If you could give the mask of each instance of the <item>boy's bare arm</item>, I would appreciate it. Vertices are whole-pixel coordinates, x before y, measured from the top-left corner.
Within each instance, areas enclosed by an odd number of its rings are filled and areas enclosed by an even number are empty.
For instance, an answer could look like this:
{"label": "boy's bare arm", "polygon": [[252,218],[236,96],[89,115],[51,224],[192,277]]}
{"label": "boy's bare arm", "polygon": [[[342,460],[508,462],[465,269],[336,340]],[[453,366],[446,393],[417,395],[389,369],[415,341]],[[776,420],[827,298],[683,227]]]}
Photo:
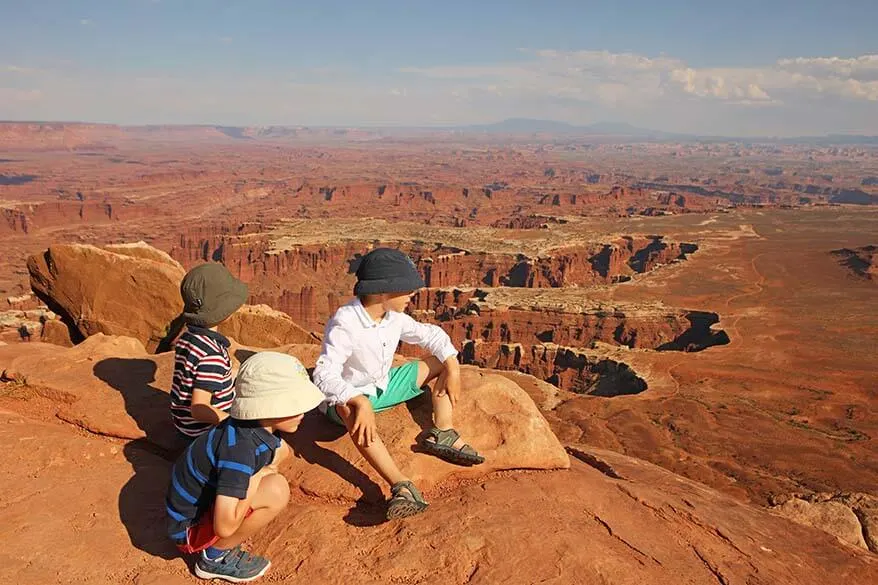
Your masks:
{"label": "boy's bare arm", "polygon": [[377,435],[377,429],[374,410],[368,398],[363,395],[359,395],[347,401],[346,405],[353,411],[354,419],[350,432],[355,442],[363,447],[369,447],[374,441]]}
{"label": "boy's bare arm", "polygon": [[212,406],[211,403],[212,394],[208,391],[199,389],[194,389],[192,394],[191,407],[191,415],[196,420],[214,425],[218,424],[229,416],[227,413]]}
{"label": "boy's bare arm", "polygon": [[275,452],[272,462],[266,467],[273,471],[278,472],[279,465],[291,456],[291,449],[287,443],[282,440],[279,448]]}
{"label": "boy's bare arm", "polygon": [[452,405],[455,406],[460,395],[460,365],[456,355],[445,360],[444,383],[438,388],[437,395],[440,396],[447,394]]}

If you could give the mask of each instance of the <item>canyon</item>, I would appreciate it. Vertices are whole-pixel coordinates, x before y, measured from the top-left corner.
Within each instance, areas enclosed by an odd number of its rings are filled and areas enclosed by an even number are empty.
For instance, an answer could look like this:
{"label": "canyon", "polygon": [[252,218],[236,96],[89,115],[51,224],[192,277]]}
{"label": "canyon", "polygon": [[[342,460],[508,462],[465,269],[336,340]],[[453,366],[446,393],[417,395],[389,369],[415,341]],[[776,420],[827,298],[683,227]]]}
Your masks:
{"label": "canyon", "polygon": [[[343,542],[358,550],[363,534],[390,540],[407,557],[380,554],[343,573],[348,582],[421,582],[429,569],[450,582],[532,579],[558,573],[555,582],[676,583],[682,573],[694,583],[848,582],[870,584],[877,568],[872,534],[878,479],[874,287],[876,237],[878,152],[866,146],[522,139],[515,142],[441,135],[424,138],[353,129],[338,134],[307,128],[143,127],[61,124],[0,124],[0,294],[0,418],[14,461],[3,463],[3,475],[22,488],[23,500],[0,497],[4,526],[19,526],[28,512],[41,519],[22,528],[22,546],[49,555],[40,538],[43,529],[108,545],[126,567],[105,567],[83,551],[69,553],[70,570],[83,582],[189,582],[187,570],[163,545],[161,499],[170,456],[164,418],[170,363],[161,343],[179,309],[176,286],[183,271],[203,262],[221,262],[250,286],[249,306],[224,330],[235,342],[236,361],[258,348],[279,347],[313,366],[326,320],[351,297],[357,258],[379,246],[396,247],[410,255],[428,285],[413,297],[409,313],[448,331],[465,365],[465,394],[493,427],[466,416],[461,424],[480,442],[522,435],[498,414],[509,407],[539,429],[540,449],[501,452],[496,470],[468,474],[433,465],[397,435],[394,451],[421,474],[434,507],[414,523],[377,525],[381,491],[344,442],[310,416],[303,438],[293,439],[297,460],[285,470],[295,494],[282,524],[254,542],[278,558],[278,578],[341,582],[327,572],[328,550]],[[508,509],[535,511],[559,528],[550,545],[561,555],[529,567],[500,560],[519,547],[503,532],[532,530],[534,518]],[[415,432],[425,405],[394,411],[381,423]],[[16,562],[1,571],[20,571],[26,585],[47,581],[44,569]],[[440,568],[413,540],[459,555]],[[32,454],[16,436],[49,438]],[[56,479],[61,472],[82,487],[65,494]],[[418,347],[400,346],[400,360],[422,355]],[[151,502],[137,522],[133,501]],[[468,537],[440,536],[446,523]],[[612,569],[594,574],[599,557]]]}
{"label": "canyon", "polygon": [[863,279],[874,281],[878,280],[878,246],[874,245],[867,245],[859,248],[851,249],[845,248],[838,250],[834,250],[832,253],[839,261],[844,266],[850,269],[852,274]]}

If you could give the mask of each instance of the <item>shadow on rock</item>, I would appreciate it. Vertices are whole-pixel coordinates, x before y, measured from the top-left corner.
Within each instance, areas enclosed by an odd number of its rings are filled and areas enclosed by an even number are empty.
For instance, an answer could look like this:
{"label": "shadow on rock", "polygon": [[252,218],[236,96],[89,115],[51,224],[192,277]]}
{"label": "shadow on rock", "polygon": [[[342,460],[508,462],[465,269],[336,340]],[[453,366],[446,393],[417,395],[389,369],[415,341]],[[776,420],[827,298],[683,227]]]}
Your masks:
{"label": "shadow on rock", "polygon": [[146,435],[146,440],[156,448],[164,450],[167,458],[172,461],[187,444],[174,428],[170,413],[170,399],[168,394],[161,389],[152,385],[155,380],[156,364],[148,359],[124,358],[106,358],[97,363],[93,369],[94,375],[116,390],[122,395],[127,413]]}
{"label": "shadow on rock", "polygon": [[371,527],[386,523],[387,504],[384,502],[378,503],[367,501],[365,497],[358,499],[355,506],[350,509],[343,519],[348,524],[358,527]]}
{"label": "shadow on rock", "polygon": [[170,415],[168,394],[153,385],[156,369],[155,363],[147,359],[106,358],[93,367],[94,375],[121,393],[126,410],[147,437],[128,442],[124,448],[124,454],[133,467],[134,475],[122,489],[118,501],[120,517],[128,532],[132,545],[146,553],[166,559],[179,557],[176,547],[168,539],[166,527],[165,495],[173,462],[186,445],[186,441],[176,433]]}
{"label": "shadow on rock", "polygon": [[333,450],[323,447],[320,443],[329,443],[337,440],[346,434],[345,429],[331,422],[323,414],[313,411],[305,416],[296,433],[284,435],[284,439],[291,445],[296,456],[300,457],[309,463],[323,467],[359,489],[363,495],[345,518],[346,522],[358,526],[371,526],[384,522],[384,495],[380,487],[366,474]]}
{"label": "shadow on rock", "polygon": [[425,386],[423,394],[413,399],[406,402],[405,406],[408,410],[414,421],[423,431],[418,434],[412,447],[412,451],[418,453],[423,453],[427,452],[419,445],[426,438],[433,425],[432,401],[430,396],[431,388]]}
{"label": "shadow on rock", "polygon": [[181,556],[174,544],[169,540],[167,532],[167,514],[165,510],[165,494],[172,467],[172,463],[164,458],[163,450],[157,448],[146,439],[139,439],[126,444],[123,451],[127,460],[131,463],[134,474],[120,492],[118,502],[120,518],[127,531],[132,545],[148,554],[168,560]]}
{"label": "shadow on rock", "polygon": [[248,359],[257,353],[256,351],[247,349],[239,349],[234,352],[235,357],[241,365]]}

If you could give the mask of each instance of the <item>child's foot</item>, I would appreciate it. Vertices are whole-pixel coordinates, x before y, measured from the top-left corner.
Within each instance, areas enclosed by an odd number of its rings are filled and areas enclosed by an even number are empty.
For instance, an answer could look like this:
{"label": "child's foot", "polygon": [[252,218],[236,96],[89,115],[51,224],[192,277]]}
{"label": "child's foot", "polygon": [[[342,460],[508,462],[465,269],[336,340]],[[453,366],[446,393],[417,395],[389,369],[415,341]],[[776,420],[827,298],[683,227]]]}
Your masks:
{"label": "child's foot", "polygon": [[421,494],[411,481],[402,481],[393,485],[391,488],[392,497],[389,503],[386,515],[388,520],[416,515],[424,511],[428,506]]}
{"label": "child's foot", "polygon": [[461,439],[457,431],[453,429],[442,430],[433,427],[421,442],[421,447],[427,452],[435,455],[451,463],[468,466],[482,463],[486,460]]}
{"label": "child's foot", "polygon": [[235,583],[240,583],[252,581],[264,575],[270,566],[271,562],[262,557],[254,555],[244,551],[239,546],[230,550],[220,558],[212,560],[201,554],[195,564],[195,575],[203,579],[221,579]]}

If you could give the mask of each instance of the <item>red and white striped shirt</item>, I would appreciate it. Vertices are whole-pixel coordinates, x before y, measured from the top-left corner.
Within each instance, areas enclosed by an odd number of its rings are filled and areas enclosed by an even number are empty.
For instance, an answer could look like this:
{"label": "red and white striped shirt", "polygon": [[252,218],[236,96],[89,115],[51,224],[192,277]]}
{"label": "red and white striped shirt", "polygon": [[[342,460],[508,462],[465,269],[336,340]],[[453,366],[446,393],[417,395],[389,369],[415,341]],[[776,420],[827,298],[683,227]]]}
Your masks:
{"label": "red and white striped shirt", "polygon": [[212,425],[194,419],[191,415],[191,403],[193,390],[197,389],[211,392],[211,405],[219,410],[228,411],[235,397],[231,360],[228,352],[229,340],[220,333],[204,328],[189,325],[186,330],[177,340],[175,346],[175,365],[171,393],[171,412],[176,428],[182,433],[191,437],[196,437],[210,429]]}

